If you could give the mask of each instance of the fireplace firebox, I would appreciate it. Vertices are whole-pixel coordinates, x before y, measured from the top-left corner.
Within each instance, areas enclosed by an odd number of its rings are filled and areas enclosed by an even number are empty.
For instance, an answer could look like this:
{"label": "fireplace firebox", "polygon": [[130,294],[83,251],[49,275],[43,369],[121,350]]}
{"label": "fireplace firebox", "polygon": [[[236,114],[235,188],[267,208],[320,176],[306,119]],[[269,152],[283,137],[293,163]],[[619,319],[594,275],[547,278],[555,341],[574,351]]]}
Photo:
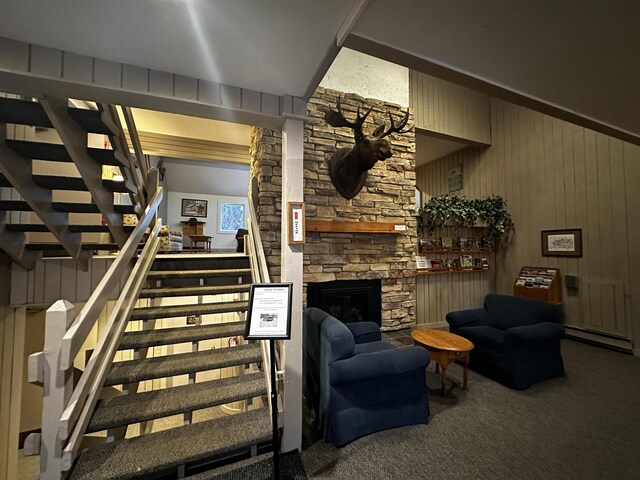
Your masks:
{"label": "fireplace firebox", "polygon": [[381,326],[381,280],[338,280],[330,282],[310,282],[307,286],[307,306],[320,308],[345,323],[364,321],[371,321]]}

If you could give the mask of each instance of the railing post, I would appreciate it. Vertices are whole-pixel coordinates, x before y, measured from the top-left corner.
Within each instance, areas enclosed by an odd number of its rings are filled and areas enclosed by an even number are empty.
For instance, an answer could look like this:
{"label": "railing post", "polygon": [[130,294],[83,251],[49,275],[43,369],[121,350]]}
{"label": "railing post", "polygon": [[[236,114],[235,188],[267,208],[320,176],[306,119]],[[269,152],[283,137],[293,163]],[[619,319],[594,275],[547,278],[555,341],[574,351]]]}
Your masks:
{"label": "railing post", "polygon": [[[153,195],[158,189],[160,184],[159,177],[159,173],[157,168],[153,167],[148,170],[148,184],[145,186],[148,193],[149,191],[149,202]],[[151,223],[155,224],[158,219],[157,208]]]}
{"label": "railing post", "polygon": [[44,385],[40,463],[41,480],[57,480],[61,478],[62,453],[64,446],[58,435],[58,425],[62,414],[73,390],[73,366],[64,372],[59,369],[60,346],[64,335],[75,318],[75,306],[66,300],[58,300],[46,311],[45,330],[44,361]]}

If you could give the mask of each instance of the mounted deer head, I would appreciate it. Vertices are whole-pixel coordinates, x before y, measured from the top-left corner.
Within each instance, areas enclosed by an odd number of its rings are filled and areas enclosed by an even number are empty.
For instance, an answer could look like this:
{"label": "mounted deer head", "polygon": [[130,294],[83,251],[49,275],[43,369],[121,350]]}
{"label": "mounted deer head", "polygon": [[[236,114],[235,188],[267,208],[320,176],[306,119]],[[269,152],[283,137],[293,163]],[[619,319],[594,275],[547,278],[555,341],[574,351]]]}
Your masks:
{"label": "mounted deer head", "polygon": [[339,97],[335,111],[328,108],[325,112],[325,119],[328,124],[334,127],[350,127],[354,132],[355,145],[351,148],[345,147],[338,149],[329,160],[329,171],[332,182],[340,194],[347,199],[351,199],[362,189],[367,177],[367,173],[379,160],[383,161],[392,156],[391,142],[384,138],[392,133],[405,133],[410,131],[412,127],[403,131],[408,121],[409,115],[409,109],[398,125],[395,125],[392,115],[388,111],[391,127],[385,131],[385,124],[379,126],[370,137],[365,135],[362,130],[362,126],[372,110],[373,106],[368,109],[362,117],[358,108],[356,120],[352,122],[346,119],[341,109]]}

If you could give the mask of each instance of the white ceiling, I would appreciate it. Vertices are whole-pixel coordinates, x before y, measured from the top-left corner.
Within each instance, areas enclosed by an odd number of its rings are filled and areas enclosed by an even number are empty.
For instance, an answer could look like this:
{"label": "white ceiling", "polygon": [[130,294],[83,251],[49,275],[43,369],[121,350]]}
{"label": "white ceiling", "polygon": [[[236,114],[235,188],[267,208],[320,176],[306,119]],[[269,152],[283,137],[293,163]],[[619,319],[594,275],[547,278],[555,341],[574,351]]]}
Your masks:
{"label": "white ceiling", "polygon": [[[515,91],[521,97],[509,97],[524,103],[530,98],[591,120],[614,129],[622,137],[640,143],[640,27],[640,3],[636,0],[536,0],[509,2],[502,0],[397,0],[163,0],[83,0],[0,0],[0,36],[114,61],[147,67],[270,93],[304,96],[314,89],[337,52],[336,38],[344,24],[347,31],[346,46],[459,82],[477,79],[476,87],[495,87],[491,92],[498,97]],[[350,15],[360,7],[360,16]]]}

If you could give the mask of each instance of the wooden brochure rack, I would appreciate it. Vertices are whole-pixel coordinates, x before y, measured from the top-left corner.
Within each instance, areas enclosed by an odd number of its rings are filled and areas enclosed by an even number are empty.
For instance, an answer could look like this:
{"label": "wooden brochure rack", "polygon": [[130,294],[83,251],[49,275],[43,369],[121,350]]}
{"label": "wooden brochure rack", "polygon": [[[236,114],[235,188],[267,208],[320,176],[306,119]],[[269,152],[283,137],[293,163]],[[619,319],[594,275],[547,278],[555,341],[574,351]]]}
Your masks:
{"label": "wooden brochure rack", "polygon": [[562,306],[561,278],[559,269],[548,267],[525,267],[521,268],[519,275],[514,283],[513,291],[515,296],[544,301]]}

